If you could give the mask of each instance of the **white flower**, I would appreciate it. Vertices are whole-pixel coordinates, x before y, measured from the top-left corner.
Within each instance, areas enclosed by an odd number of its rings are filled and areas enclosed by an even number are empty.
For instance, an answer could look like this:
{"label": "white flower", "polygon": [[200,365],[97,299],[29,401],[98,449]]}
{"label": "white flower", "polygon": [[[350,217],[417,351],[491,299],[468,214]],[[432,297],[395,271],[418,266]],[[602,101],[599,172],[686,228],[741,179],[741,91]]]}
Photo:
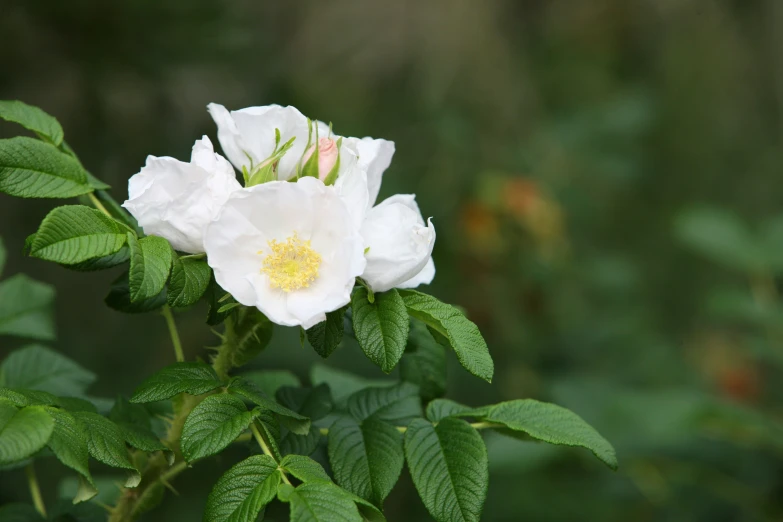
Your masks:
{"label": "white flower", "polygon": [[404,288],[411,288],[431,281],[434,276],[434,264],[430,262],[435,240],[435,229],[429,219],[426,225],[413,195],[395,195],[385,200],[368,211],[361,228],[361,234],[368,249],[366,255],[367,265],[362,277],[375,292],[383,292],[395,287]]}
{"label": "white flower", "polygon": [[[276,129],[280,132],[280,144],[285,144],[290,138],[295,138],[293,145],[278,163],[278,179],[285,180],[296,176],[297,168],[306,162],[306,149],[312,148],[321,138],[332,139],[336,143],[340,137],[331,133],[329,127],[320,121],[310,128],[307,117],[293,107],[283,107],[276,105],[252,107],[230,112],[222,105],[210,103],[208,109],[218,127],[218,138],[225,154],[240,172],[244,167],[250,172],[274,154],[276,143]],[[370,205],[375,202],[380,188],[383,173],[389,166],[395,150],[394,143],[383,139],[345,137],[339,150],[340,160],[337,179],[350,169],[353,162],[357,160],[367,173],[370,201]]]}
{"label": "white flower", "polygon": [[190,163],[181,162],[173,158],[148,156],[144,167],[129,180],[129,199],[122,204],[136,219],[146,234],[160,236],[168,240],[176,250],[191,253],[204,253],[203,237],[205,228],[218,212],[231,193],[242,188],[236,179],[234,170],[226,159],[215,153],[211,141],[205,136],[194,144]]}
{"label": "white flower", "polygon": [[269,182],[233,193],[206,231],[205,242],[209,265],[213,268],[217,282],[239,302],[247,306],[255,306],[275,323],[290,326],[300,325],[309,328],[325,319],[325,314],[349,303],[355,280],[364,270],[366,263],[363,253],[363,242],[349,210],[335,188],[326,186],[317,178],[305,177],[295,183],[278,181]]}

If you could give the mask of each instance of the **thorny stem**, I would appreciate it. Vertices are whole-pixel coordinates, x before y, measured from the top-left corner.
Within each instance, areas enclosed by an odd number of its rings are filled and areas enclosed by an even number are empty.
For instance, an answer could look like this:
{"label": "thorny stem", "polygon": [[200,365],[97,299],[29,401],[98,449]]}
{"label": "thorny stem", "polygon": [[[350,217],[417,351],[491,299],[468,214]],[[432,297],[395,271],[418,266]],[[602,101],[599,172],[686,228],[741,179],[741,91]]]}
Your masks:
{"label": "thorny stem", "polygon": [[165,319],[168,327],[172,343],[174,347],[177,362],[184,362],[185,359],[178,331],[170,308],[168,305],[164,305],[161,312]]}
{"label": "thorny stem", "polygon": [[112,219],[113,217],[99,200],[95,195],[94,192],[89,192],[87,195],[93,205],[99,210]]}
{"label": "thorny stem", "polygon": [[27,476],[29,489],[31,494],[34,506],[38,513],[45,518],[47,517],[45,506],[42,497],[36,474],[32,462],[26,466],[25,471]]}

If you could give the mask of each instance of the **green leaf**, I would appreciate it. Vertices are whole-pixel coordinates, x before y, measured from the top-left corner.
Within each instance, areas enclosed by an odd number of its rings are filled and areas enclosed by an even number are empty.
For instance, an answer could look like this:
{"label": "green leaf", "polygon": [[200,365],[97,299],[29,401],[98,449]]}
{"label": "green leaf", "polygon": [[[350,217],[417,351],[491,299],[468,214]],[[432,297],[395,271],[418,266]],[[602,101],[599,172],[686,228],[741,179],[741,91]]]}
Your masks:
{"label": "green leaf", "polygon": [[298,377],[289,371],[285,370],[266,370],[243,373],[240,377],[252,383],[268,396],[275,396],[278,390],[284,386],[288,386],[301,387],[301,382]]}
{"label": "green leaf", "polygon": [[172,262],[172,250],[167,240],[156,236],[150,236],[137,240],[135,234],[128,232],[127,237],[130,253],[129,285],[131,302],[143,301],[157,296],[163,289],[169,276]]}
{"label": "green leaf", "polygon": [[5,399],[18,407],[22,407],[36,405],[41,405],[54,406],[59,405],[59,399],[55,396],[47,392],[33,390],[0,388],[0,398]]}
{"label": "green leaf", "polygon": [[329,386],[331,393],[336,404],[342,404],[349,396],[358,391],[370,387],[375,387],[392,386],[398,383],[393,380],[369,379],[352,374],[344,371],[319,364],[316,364],[311,368],[310,377],[311,382],[315,385],[325,383]]}
{"label": "green leaf", "polygon": [[65,264],[75,264],[91,259],[106,256],[117,252],[126,243],[126,233],[122,225],[97,210],[82,205],[68,205],[55,208],[45,217],[34,237],[30,249],[30,256]]}
{"label": "green leaf", "polygon": [[95,380],[96,376],[73,361],[62,355],[44,346],[38,345],[31,345],[12,352],[0,365],[0,386],[31,389],[48,392],[55,395],[74,396],[82,395]]}
{"label": "green leaf", "polygon": [[2,239],[0,236],[0,275],[2,275],[6,263],[7,257],[7,253]]}
{"label": "green leaf", "polygon": [[464,368],[474,375],[491,383],[494,370],[494,365],[486,343],[476,325],[465,317],[457,308],[443,303],[433,297],[414,290],[399,290],[410,315],[424,323],[445,337],[456,354],[458,359]]}
{"label": "green leaf", "polygon": [[88,260],[74,264],[62,264],[62,266],[68,269],[83,272],[89,272],[109,269],[124,263],[128,261],[130,256],[129,253],[130,251],[127,245],[123,245],[121,249],[114,253],[109,255]]}
{"label": "green leaf", "polygon": [[279,461],[283,456],[280,449],[280,437],[281,429],[278,416],[270,411],[261,409],[259,412],[257,418],[253,421],[256,426],[260,430],[260,434],[271,451],[273,458]]}
{"label": "green leaf", "polygon": [[418,387],[409,383],[400,383],[392,387],[370,388],[360,390],[348,398],[347,407],[351,415],[358,420],[363,420],[371,417],[388,422],[391,424],[405,426],[413,419],[423,415]]}
{"label": "green leaf", "polygon": [[20,410],[4,401],[0,401],[0,465],[5,465],[28,458],[46,445],[54,429],[54,422],[42,406],[30,406]]}
{"label": "green leaf", "polygon": [[181,393],[187,393],[191,395],[202,395],[223,385],[220,381],[212,368],[203,362],[179,362],[164,368],[145,380],[136,390],[130,400],[131,403],[144,403],[165,400]]}
{"label": "green leaf", "polygon": [[81,485],[74,500],[74,504],[88,500],[97,494],[88,466],[88,436],[85,430],[76,420],[72,414],[55,408],[45,407],[48,413],[54,421],[54,429],[48,442],[48,446],[60,462],[79,473],[81,481]]}
{"label": "green leaf", "polygon": [[403,436],[395,427],[371,417],[360,422],[348,417],[342,417],[329,427],[328,448],[329,459],[337,481],[341,486],[355,494],[370,501],[377,506],[381,506],[399,478],[404,463]]}
{"label": "green leaf", "polygon": [[480,411],[458,403],[448,399],[435,399],[428,404],[426,410],[426,416],[431,422],[436,423],[447,417],[457,415],[466,414],[470,412]]}
{"label": "green leaf", "polygon": [[277,393],[278,402],[296,412],[308,417],[314,421],[319,420],[325,417],[332,411],[333,405],[330,391],[328,386],[323,384],[312,388],[299,388],[287,386],[280,388]]}
{"label": "green leaf", "polygon": [[342,342],[344,331],[344,318],[346,306],[335,311],[326,314],[326,320],[314,326],[306,331],[307,338],[310,343],[318,354],[323,358],[328,358]]}
{"label": "green leaf", "polygon": [[405,437],[405,453],[412,478],[418,492],[430,514],[439,522],[470,522],[479,520],[486,497],[489,477],[487,451],[480,434],[462,419],[445,418],[435,426],[423,419],[416,419],[408,427]]}
{"label": "green leaf", "polygon": [[401,380],[415,384],[419,387],[422,399],[427,402],[444,395],[446,391],[447,378],[446,371],[446,355],[445,348],[435,340],[427,329],[422,323],[415,321],[412,326],[405,353],[400,364],[400,374]]}
{"label": "green leaf", "polygon": [[141,476],[139,472],[131,462],[126,447],[122,430],[110,420],[96,413],[86,412],[73,412],[73,417],[86,429],[88,451],[93,458],[109,466],[126,470],[130,473],[124,486],[131,488],[138,486],[141,480]]}
{"label": "green leaf", "polygon": [[0,140],[0,192],[23,198],[68,198],[92,192],[93,188],[89,185],[86,172],[76,159],[60,151],[53,145],[24,136]]}
{"label": "green leaf", "polygon": [[307,456],[297,455],[286,455],[280,463],[280,467],[298,479],[303,482],[316,482],[318,481],[331,482],[331,479],[320,464]]}
{"label": "green leaf", "polygon": [[563,407],[530,399],[519,399],[500,403],[486,408],[482,415],[474,415],[484,421],[501,424],[511,430],[523,432],[536,439],[552,444],[583,447],[593,452],[597,457],[611,468],[616,469],[618,464],[614,448],[599,433],[576,414]]}
{"label": "green leaf", "polygon": [[256,521],[261,510],[264,506],[274,499],[281,477],[274,459],[266,455],[254,455],[231,467],[217,482],[208,496],[203,521],[208,522],[252,522]]}
{"label": "green leaf", "polygon": [[170,451],[151,430],[151,424],[149,414],[143,405],[133,404],[123,398],[119,398],[115,403],[109,414],[109,419],[113,421],[120,429],[123,437],[126,442],[132,446],[146,452],[163,451]]}
{"label": "green leaf", "polygon": [[229,393],[234,393],[259,406],[264,410],[268,410],[277,415],[281,423],[296,434],[304,435],[309,432],[311,423],[310,419],[295,412],[279,404],[267,396],[253,384],[247,381],[240,379],[233,381],[228,389]]}
{"label": "green leaf", "polygon": [[386,373],[391,372],[402,356],[407,342],[409,329],[409,321],[405,304],[395,288],[387,292],[375,294],[374,304],[369,302],[367,289],[359,286],[352,295],[352,309],[353,329],[360,346],[367,356]]}
{"label": "green leaf", "polygon": [[235,440],[242,432],[248,428],[254,416],[253,412],[248,411],[243,401],[234,395],[223,393],[207,397],[195,407],[187,417],[183,426],[181,440],[181,449],[185,460],[189,462],[219,453]]}
{"label": "green leaf", "polygon": [[184,308],[194,304],[205,294],[212,273],[208,264],[203,259],[185,258],[174,256],[170,282],[168,288],[168,305],[174,308]]}
{"label": "green leaf", "polygon": [[326,482],[307,482],[290,491],[285,497],[287,502],[291,503],[290,514],[290,522],[361,522],[362,518],[353,499],[336,485]]}
{"label": "green leaf", "polygon": [[41,138],[58,147],[62,142],[64,135],[62,127],[56,119],[38,107],[29,105],[17,100],[0,100],[0,119],[20,124],[23,127],[33,132]]}
{"label": "green leaf", "polygon": [[56,398],[60,407],[65,410],[71,412],[86,412],[97,413],[97,407],[91,401],[77,397],[61,397]]}
{"label": "green leaf", "polygon": [[132,302],[130,296],[129,273],[125,272],[118,277],[112,284],[109,293],[105,299],[105,303],[112,309],[125,313],[144,313],[158,310],[167,303],[167,293],[165,288],[157,295],[148,299]]}
{"label": "green leaf", "polygon": [[0,335],[8,335],[45,340],[51,340],[55,338],[55,329],[52,311],[55,292],[53,286],[35,281],[23,274],[18,274],[0,283]]}

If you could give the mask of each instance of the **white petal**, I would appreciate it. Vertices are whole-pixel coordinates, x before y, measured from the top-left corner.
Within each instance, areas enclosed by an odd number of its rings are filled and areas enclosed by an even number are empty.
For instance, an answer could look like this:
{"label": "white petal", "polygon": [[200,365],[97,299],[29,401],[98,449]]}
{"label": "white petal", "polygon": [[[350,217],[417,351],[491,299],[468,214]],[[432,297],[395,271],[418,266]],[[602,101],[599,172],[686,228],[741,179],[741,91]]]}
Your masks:
{"label": "white petal", "polygon": [[206,226],[218,212],[231,193],[241,188],[234,176],[234,171],[225,159],[214,153],[211,142],[205,137],[194,145],[193,158],[198,163],[185,163],[169,157],[157,158],[149,155],[144,168],[129,180],[129,198],[123,205],[136,219],[146,234],[161,236],[168,240],[176,250],[192,253],[204,253],[203,237]]}
{"label": "white petal", "polygon": [[430,259],[435,240],[435,230],[430,220],[426,226],[412,196],[399,195],[386,200],[369,211],[361,230],[366,245],[369,249],[366,255],[367,266],[362,276],[374,291],[382,292],[403,284],[421,272]]}
{"label": "white petal", "polygon": [[394,142],[382,139],[375,139],[368,137],[360,139],[356,138],[348,138],[347,141],[358,151],[359,159],[359,163],[365,167],[367,171],[368,181],[368,187],[371,205],[375,203],[380,190],[383,174],[390,165],[395,151],[395,146]]}
{"label": "white petal", "polygon": [[424,284],[430,284],[434,278],[436,271],[433,259],[430,257],[425,266],[419,273],[409,280],[397,285],[397,288],[415,288]]}
{"label": "white petal", "polygon": [[345,203],[352,216],[354,225],[358,229],[361,227],[369,207],[369,194],[367,184],[367,176],[365,170],[354,164],[352,168],[340,175],[335,184],[335,188]]}

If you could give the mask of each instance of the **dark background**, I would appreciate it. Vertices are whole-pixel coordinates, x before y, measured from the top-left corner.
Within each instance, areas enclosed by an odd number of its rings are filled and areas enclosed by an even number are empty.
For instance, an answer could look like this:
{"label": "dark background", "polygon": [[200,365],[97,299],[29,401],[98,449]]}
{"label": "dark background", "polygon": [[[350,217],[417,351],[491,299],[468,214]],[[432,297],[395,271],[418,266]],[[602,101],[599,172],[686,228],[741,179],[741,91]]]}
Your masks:
{"label": "dark background", "polygon": [[[727,285],[754,298],[750,288],[775,288],[776,269],[751,274],[701,255],[678,237],[678,216],[706,205],[758,229],[779,217],[783,158],[783,5],[779,0],[423,0],[249,1],[184,0],[90,1],[0,0],[0,99],[21,99],[56,115],[85,166],[109,184],[116,199],[125,199],[127,179],[139,170],[148,154],[188,159],[193,141],[205,133],[216,142],[216,130],[205,108],[212,101],[232,109],[273,103],[294,105],[310,117],[332,122],[339,135],[385,137],[398,146],[380,196],[413,192],[439,232],[434,255],[439,274],[429,290],[443,300],[463,306],[485,333],[498,370],[491,386],[450,364],[450,398],[472,405],[528,396],[569,406],[599,429],[617,448],[621,471],[613,473],[586,453],[487,435],[492,473],[484,521],[770,521],[783,519],[783,430],[770,437],[745,428],[747,423],[704,424],[704,403],[716,400],[771,424],[780,418],[782,346],[777,335],[783,316],[774,301],[772,327],[714,312],[714,289]],[[108,397],[129,393],[147,374],[174,360],[163,319],[155,315],[126,316],[107,309],[102,302],[115,273],[82,274],[21,256],[24,239],[57,202],[0,197],[0,231],[10,252],[6,276],[21,271],[57,287],[58,350],[102,376],[91,392]],[[203,462],[176,481],[181,496],[168,495],[161,508],[143,520],[199,520],[207,493],[224,469],[242,456],[229,452],[217,462]],[[289,368],[305,379],[316,354],[300,347],[295,330],[278,329],[272,346],[252,364],[254,368]],[[390,521],[429,520],[406,472],[385,506]],[[199,307],[177,316],[187,356],[203,355],[215,338],[203,321],[206,310]],[[327,363],[371,377],[381,376],[354,344],[345,343]],[[0,502],[27,499],[21,471],[0,473]],[[63,470],[53,462],[46,470],[39,466],[46,499],[54,499]],[[2,339],[0,358],[22,343]],[[19,129],[0,123],[0,137],[13,136]],[[271,510],[270,519],[283,520],[286,514]]]}

